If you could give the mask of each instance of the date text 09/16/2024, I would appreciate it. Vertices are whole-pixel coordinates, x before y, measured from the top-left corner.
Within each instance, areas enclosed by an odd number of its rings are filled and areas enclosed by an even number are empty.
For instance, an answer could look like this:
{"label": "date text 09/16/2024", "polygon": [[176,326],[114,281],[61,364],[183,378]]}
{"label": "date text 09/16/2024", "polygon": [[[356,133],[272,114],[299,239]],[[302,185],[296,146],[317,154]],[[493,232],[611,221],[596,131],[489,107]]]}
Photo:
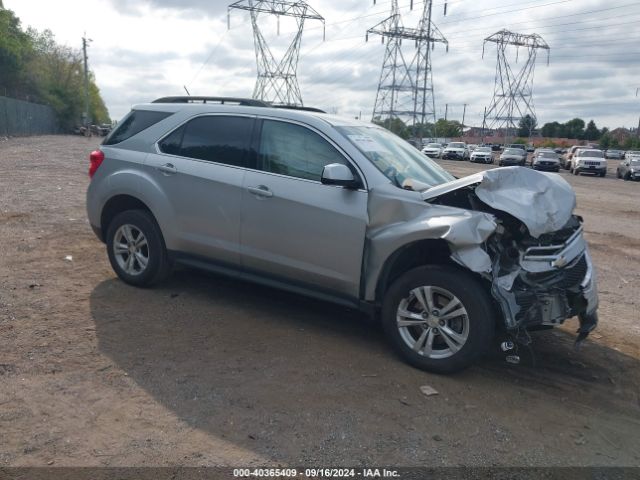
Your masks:
{"label": "date text 09/16/2024", "polygon": [[270,478],[294,478],[298,477],[305,478],[389,478],[400,477],[397,470],[382,468],[364,468],[360,469],[348,468],[307,468],[303,469],[287,468],[249,468],[245,469],[233,469],[233,476],[237,478],[259,477]]}

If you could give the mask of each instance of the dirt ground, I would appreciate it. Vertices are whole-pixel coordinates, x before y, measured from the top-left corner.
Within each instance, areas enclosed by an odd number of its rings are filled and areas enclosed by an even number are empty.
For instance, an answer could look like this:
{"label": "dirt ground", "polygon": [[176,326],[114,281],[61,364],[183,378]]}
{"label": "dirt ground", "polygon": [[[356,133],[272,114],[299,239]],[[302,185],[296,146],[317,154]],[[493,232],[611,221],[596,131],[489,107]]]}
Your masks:
{"label": "dirt ground", "polygon": [[[483,466],[640,466],[640,184],[615,179],[615,162],[611,160],[607,179],[559,173],[574,186],[600,280],[600,325],[578,353],[573,348],[576,319],[559,329],[534,334],[533,354],[524,350],[522,365],[510,366],[497,352],[471,369],[453,376],[438,376],[415,370],[393,356],[379,328],[356,312],[263,287],[180,269],[167,283],[152,289],[135,289],[117,280],[108,263],[104,246],[93,236],[84,211],[88,156],[99,140],[63,136],[3,140],[0,150],[0,466],[310,465]],[[487,168],[466,162],[441,161],[457,176]],[[426,398],[418,387],[433,386],[440,394]]]}

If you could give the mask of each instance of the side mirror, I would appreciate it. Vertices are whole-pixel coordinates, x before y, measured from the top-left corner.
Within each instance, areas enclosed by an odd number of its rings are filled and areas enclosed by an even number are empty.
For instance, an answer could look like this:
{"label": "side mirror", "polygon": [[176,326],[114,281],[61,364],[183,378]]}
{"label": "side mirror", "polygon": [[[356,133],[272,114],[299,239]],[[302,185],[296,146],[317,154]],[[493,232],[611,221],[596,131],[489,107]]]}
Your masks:
{"label": "side mirror", "polygon": [[321,177],[321,183],[327,185],[335,185],[350,188],[357,188],[359,184],[350,169],[346,165],[335,163],[324,166]]}

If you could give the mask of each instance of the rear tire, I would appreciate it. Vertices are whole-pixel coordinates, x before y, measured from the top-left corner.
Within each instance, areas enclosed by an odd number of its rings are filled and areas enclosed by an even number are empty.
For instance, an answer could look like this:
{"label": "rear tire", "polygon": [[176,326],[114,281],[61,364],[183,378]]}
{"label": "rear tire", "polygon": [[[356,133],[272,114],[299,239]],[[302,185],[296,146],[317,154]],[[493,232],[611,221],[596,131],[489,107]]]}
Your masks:
{"label": "rear tire", "polygon": [[162,233],[153,216],[145,210],[129,210],[116,215],[107,228],[107,246],[108,256],[112,267],[118,277],[128,284],[141,287],[150,286],[163,280],[171,274],[171,266],[167,253]]}
{"label": "rear tire", "polygon": [[381,318],[386,335],[395,351],[408,363],[420,369],[438,373],[452,373],[470,366],[487,351],[493,338],[495,329],[495,312],[484,287],[470,274],[453,267],[432,265],[420,267],[407,271],[394,282],[385,294]]}

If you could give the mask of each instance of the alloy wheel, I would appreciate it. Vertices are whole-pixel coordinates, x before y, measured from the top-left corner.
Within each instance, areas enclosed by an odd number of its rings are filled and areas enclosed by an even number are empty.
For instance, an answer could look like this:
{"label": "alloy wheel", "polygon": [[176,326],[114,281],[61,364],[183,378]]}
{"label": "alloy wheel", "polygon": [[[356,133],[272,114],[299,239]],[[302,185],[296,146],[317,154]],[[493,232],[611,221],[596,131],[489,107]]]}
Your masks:
{"label": "alloy wheel", "polygon": [[149,247],[147,239],[141,230],[135,226],[130,224],[124,224],[118,228],[115,234],[113,244],[113,252],[116,260],[120,268],[126,273],[133,276],[139,275],[146,270],[149,260]]}
{"label": "alloy wheel", "polygon": [[400,302],[396,314],[396,321],[400,336],[407,346],[420,355],[433,359],[442,359],[450,357],[458,352],[466,343],[469,333],[469,316],[462,302],[452,293],[444,288],[432,286],[423,286],[412,289]]}

